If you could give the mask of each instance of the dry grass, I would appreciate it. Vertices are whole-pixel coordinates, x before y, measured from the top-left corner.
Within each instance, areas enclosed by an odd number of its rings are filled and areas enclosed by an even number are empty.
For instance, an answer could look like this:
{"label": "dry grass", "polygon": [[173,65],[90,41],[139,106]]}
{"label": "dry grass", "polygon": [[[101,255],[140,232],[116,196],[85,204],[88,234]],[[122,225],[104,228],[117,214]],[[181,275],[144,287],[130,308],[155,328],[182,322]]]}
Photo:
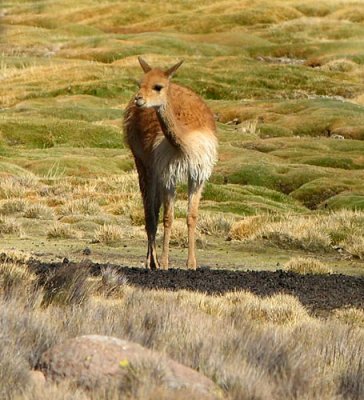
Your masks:
{"label": "dry grass", "polygon": [[26,291],[31,283],[35,280],[35,276],[30,272],[26,266],[13,261],[11,262],[7,261],[0,264],[0,292],[7,298],[14,296],[17,292]]}
{"label": "dry grass", "polygon": [[364,236],[359,236],[351,235],[350,238],[345,241],[345,248],[349,253],[362,260],[364,259]]}
{"label": "dry grass", "polygon": [[21,264],[25,264],[30,260],[32,256],[28,253],[23,251],[13,250],[8,250],[4,251],[0,250],[0,262],[8,263]]}
{"label": "dry grass", "polygon": [[22,229],[20,223],[14,219],[6,217],[0,216],[0,234],[12,234],[21,235],[22,233]]}
{"label": "dry grass", "polygon": [[57,214],[64,216],[76,214],[87,215],[95,215],[100,214],[101,210],[99,204],[94,201],[86,197],[81,199],[70,200],[60,207]]}
{"label": "dry grass", "polygon": [[18,179],[10,177],[6,177],[8,178],[2,178],[1,182],[0,191],[0,199],[19,198],[23,197],[25,193],[25,188]]}
{"label": "dry grass", "polygon": [[292,257],[284,266],[285,270],[302,274],[327,274],[332,273],[332,269],[320,261],[316,259],[307,257]]}
{"label": "dry grass", "polygon": [[126,234],[123,230],[123,229],[116,225],[104,224],[104,225],[98,228],[94,235],[94,239],[100,242],[101,243],[111,246],[116,245],[120,245],[125,238]]}
{"label": "dry grass", "polygon": [[260,238],[266,239],[279,246],[291,248],[299,248],[312,251],[330,251],[333,246],[339,246],[355,257],[362,258],[364,253],[364,213],[360,211],[345,210],[345,209],[326,214],[298,215],[294,215],[290,214],[286,215],[266,217],[255,216],[246,218],[233,224],[229,234],[230,238],[238,240],[254,240]]}
{"label": "dry grass", "polygon": [[261,231],[263,227],[267,222],[267,217],[253,216],[251,217],[247,217],[242,220],[235,222],[231,227],[229,234],[229,238],[235,240],[244,240],[255,239]]}
{"label": "dry grass", "polygon": [[54,219],[54,211],[49,207],[45,205],[41,204],[37,203],[39,204],[34,204],[29,206],[25,209],[24,216],[25,218],[49,220]]}
{"label": "dry grass", "polygon": [[2,202],[0,209],[0,214],[7,215],[15,214],[23,212],[25,210],[27,203],[24,199],[13,199]]}
{"label": "dry grass", "polygon": [[[185,291],[175,292],[141,290],[128,286],[121,276],[109,269],[104,271],[99,281],[90,280],[84,270],[66,265],[47,279],[42,287],[34,287],[33,278],[23,269],[19,275],[19,266],[13,265],[8,269],[0,268],[0,294],[10,281],[17,287],[20,275],[24,285],[33,290],[10,291],[11,295],[0,299],[0,334],[7,344],[1,348],[0,371],[3,398],[31,399],[48,397],[84,399],[85,393],[80,389],[52,385],[36,388],[30,384],[29,371],[36,366],[42,352],[51,346],[69,337],[85,334],[110,335],[134,341],[154,350],[164,352],[174,359],[199,371],[214,380],[225,393],[224,398],[235,400],[247,399],[275,400],[300,398],[328,400],[346,398],[359,399],[364,396],[363,373],[364,335],[361,310],[336,311],[334,317],[326,320],[311,317],[297,299],[287,295],[276,295],[269,298],[261,298],[246,292],[227,293],[221,296],[210,296]],[[88,394],[89,399],[113,399],[122,398],[143,400],[156,398],[167,399],[173,395],[151,378],[150,370],[139,370],[124,390],[113,386],[108,394],[95,387]]]}
{"label": "dry grass", "polygon": [[[188,229],[187,224],[185,219],[175,219],[173,222],[171,232],[170,241],[171,245],[177,247],[184,248],[188,247]],[[203,242],[203,238],[200,232],[197,229],[196,234],[197,246],[200,246]],[[163,234],[164,229],[161,223],[158,228],[158,235],[160,239]]]}
{"label": "dry grass", "polygon": [[[184,248],[188,246],[188,230],[186,222],[187,221],[175,219],[172,225],[171,234],[171,244],[175,246],[182,247]],[[160,235],[163,231],[163,227],[161,225],[159,228]]]}
{"label": "dry grass", "polygon": [[233,224],[235,220],[235,218],[228,215],[225,215],[221,213],[213,213],[201,212],[198,218],[197,225],[197,229],[203,234],[217,236],[226,237],[230,231]]}
{"label": "dry grass", "polygon": [[80,238],[80,232],[78,232],[70,226],[68,224],[60,223],[55,223],[54,225],[50,227],[47,231],[47,238],[52,239],[71,239]]}
{"label": "dry grass", "polygon": [[349,325],[354,326],[358,326],[362,328],[364,328],[364,310],[355,308],[349,308],[347,309],[337,309],[333,314],[333,318],[337,319],[342,322]]}

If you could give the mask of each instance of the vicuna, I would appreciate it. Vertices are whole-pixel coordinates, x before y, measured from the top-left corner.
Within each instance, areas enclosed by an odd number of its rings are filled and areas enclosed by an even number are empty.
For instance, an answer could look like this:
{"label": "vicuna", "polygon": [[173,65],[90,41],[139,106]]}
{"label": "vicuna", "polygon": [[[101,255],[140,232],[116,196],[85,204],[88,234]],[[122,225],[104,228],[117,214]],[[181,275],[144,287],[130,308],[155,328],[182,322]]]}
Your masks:
{"label": "vicuna", "polygon": [[[169,261],[169,245],[174,214],[174,204],[176,184],[184,179],[188,182],[188,212],[187,216],[188,234],[188,254],[187,267],[196,269],[195,244],[195,233],[199,203],[204,183],[210,177],[217,155],[216,127],[213,114],[201,98],[191,90],[169,81],[183,61],[164,71],[150,66],[139,56],[139,62],[145,74],[140,83],[138,92],[131,100],[126,109],[124,121],[124,130],[127,142],[133,154],[139,178],[139,184],[142,195],[145,215],[145,224],[148,240],[146,267],[153,269],[161,267],[167,270]],[[163,224],[164,228],[163,248],[160,263],[158,261],[155,244],[160,209],[162,202],[164,210]]]}

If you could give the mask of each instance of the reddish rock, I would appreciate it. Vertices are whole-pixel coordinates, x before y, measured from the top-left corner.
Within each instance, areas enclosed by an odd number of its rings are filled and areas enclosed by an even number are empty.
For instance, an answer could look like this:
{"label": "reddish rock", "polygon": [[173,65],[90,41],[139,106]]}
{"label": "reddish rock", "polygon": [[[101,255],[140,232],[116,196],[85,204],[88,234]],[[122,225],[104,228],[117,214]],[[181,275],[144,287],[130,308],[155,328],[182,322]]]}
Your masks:
{"label": "reddish rock", "polygon": [[120,387],[128,374],[132,370],[134,374],[138,372],[138,368],[142,368],[144,374],[147,368],[157,368],[161,373],[161,382],[169,389],[183,389],[199,395],[199,399],[216,399],[220,398],[218,387],[209,379],[196,371],[154,351],[147,349],[136,343],[107,336],[90,335],[73,338],[57,345],[47,351],[42,355],[39,366],[40,370],[45,374],[46,378],[58,382],[64,379],[70,380],[78,385],[89,389],[105,385],[116,384]]}

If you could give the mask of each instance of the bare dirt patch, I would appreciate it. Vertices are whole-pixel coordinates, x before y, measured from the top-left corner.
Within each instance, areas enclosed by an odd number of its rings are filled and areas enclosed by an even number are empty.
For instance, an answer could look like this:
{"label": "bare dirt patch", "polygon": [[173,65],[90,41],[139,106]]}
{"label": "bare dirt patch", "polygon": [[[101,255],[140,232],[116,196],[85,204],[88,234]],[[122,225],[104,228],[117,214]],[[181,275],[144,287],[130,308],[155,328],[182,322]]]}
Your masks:
{"label": "bare dirt patch", "polygon": [[[89,263],[86,267],[81,264],[69,263],[73,267],[87,268],[91,276],[98,276],[104,268],[112,268],[122,275],[130,285],[150,289],[163,289],[175,291],[183,289],[217,295],[233,291],[248,291],[264,297],[279,293],[289,294],[295,296],[314,314],[322,314],[337,308],[349,307],[364,308],[364,276],[351,276],[339,274],[325,275],[316,275],[312,274],[304,275],[280,270],[276,271],[251,271],[217,270],[206,267],[195,270],[175,269],[152,271],[141,268],[105,264]],[[44,263],[32,261],[29,266],[39,277],[41,283],[45,281],[50,272],[55,271],[65,263]]]}

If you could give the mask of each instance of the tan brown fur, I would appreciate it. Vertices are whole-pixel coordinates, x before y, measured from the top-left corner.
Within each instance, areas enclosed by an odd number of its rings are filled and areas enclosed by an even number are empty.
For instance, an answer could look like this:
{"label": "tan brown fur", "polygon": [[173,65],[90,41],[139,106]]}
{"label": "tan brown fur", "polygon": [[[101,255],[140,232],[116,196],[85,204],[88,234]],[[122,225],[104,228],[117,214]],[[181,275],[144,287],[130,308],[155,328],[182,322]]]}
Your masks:
{"label": "tan brown fur", "polygon": [[217,141],[215,136],[216,128],[213,114],[199,96],[189,89],[170,82],[170,78],[181,64],[177,64],[168,70],[152,69],[144,60],[139,58],[140,63],[145,73],[136,96],[129,103],[125,111],[124,124],[124,129],[126,140],[132,151],[138,172],[145,213],[146,229],[148,237],[148,249],[146,266],[150,268],[158,268],[159,264],[156,253],[155,238],[157,229],[159,210],[162,203],[164,208],[164,236],[161,263],[162,268],[168,268],[169,239],[173,218],[173,206],[177,182],[186,179],[188,183],[189,201],[187,222],[189,235],[189,247],[187,265],[191,268],[196,268],[195,247],[195,241],[194,237],[199,203],[204,183],[210,175],[216,158]]}

